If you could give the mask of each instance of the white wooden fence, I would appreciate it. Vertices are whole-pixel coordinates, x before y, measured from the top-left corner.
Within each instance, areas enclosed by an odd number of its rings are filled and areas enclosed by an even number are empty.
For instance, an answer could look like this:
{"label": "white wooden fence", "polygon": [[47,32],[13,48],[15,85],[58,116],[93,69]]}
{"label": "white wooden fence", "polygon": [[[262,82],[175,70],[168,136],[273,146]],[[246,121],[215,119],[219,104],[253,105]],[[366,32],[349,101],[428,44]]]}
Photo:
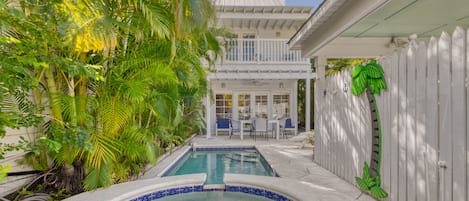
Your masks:
{"label": "white wooden fence", "polygon": [[[387,200],[412,201],[428,200],[433,201],[469,201],[468,169],[469,165],[468,111],[469,79],[469,32],[457,26],[452,35],[444,33],[438,38],[432,38],[426,42],[412,41],[407,48],[400,49],[393,54],[380,59],[385,71],[385,77],[389,88],[377,97],[382,129],[382,158],[381,167],[382,185],[389,194]],[[317,122],[316,135],[315,161],[351,183],[355,184],[354,176],[361,176],[363,163],[370,160],[371,139],[369,110],[365,94],[359,97],[352,96],[350,88],[351,79],[350,70],[317,81],[315,122]]]}

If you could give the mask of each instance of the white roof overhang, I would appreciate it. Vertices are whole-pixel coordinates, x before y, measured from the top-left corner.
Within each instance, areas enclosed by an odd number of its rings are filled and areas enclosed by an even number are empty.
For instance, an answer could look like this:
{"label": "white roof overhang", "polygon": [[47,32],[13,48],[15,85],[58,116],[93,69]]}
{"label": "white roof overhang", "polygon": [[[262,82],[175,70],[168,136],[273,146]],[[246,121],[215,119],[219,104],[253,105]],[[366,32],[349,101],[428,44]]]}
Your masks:
{"label": "white roof overhang", "polygon": [[[457,25],[462,26],[469,26],[469,2],[461,0],[447,0],[443,1],[439,0],[326,0],[316,12],[312,14],[296,34],[290,39],[289,44],[292,49],[301,49],[303,57],[309,57],[325,51],[320,48],[331,48],[325,45],[341,44],[333,40],[339,37],[349,40],[372,38],[378,38],[389,41],[393,37],[408,37],[412,34],[416,34],[421,38],[437,35],[444,31],[449,32],[453,30]],[[353,55],[357,48],[362,48],[357,46],[355,49],[348,49],[349,55]],[[375,56],[383,54],[383,52],[376,51]],[[384,42],[378,40],[378,44]]]}
{"label": "white roof overhang", "polygon": [[310,17],[290,40],[288,43],[292,49],[302,49],[302,57],[308,57],[330,42],[350,27],[368,15],[373,11],[384,5],[388,0],[326,0]]}
{"label": "white roof overhang", "polygon": [[241,29],[245,28],[250,29],[298,29],[304,21],[310,15],[311,7],[299,7],[277,6],[218,6],[216,9],[217,13],[218,27],[222,27],[234,29]]}
{"label": "white roof overhang", "polygon": [[270,79],[274,80],[279,79],[301,79],[314,78],[315,74],[311,72],[310,64],[304,64],[294,65],[290,64],[286,65],[278,64],[263,64],[265,65],[257,64],[253,65],[241,64],[224,64],[216,67],[216,71],[207,73],[207,77],[210,79],[219,79],[223,80],[228,79]]}
{"label": "white roof overhang", "polygon": [[244,71],[246,72],[224,72],[208,73],[206,77],[210,80],[266,80],[286,80],[311,79],[315,77],[316,77],[316,73],[306,72],[277,72],[273,71],[269,72],[250,72]]}

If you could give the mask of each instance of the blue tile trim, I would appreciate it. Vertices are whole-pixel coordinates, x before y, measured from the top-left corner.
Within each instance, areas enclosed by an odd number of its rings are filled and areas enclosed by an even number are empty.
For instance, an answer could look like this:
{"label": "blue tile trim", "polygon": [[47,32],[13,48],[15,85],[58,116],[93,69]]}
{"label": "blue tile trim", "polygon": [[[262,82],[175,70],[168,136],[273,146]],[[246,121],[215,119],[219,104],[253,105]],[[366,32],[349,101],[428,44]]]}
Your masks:
{"label": "blue tile trim", "polygon": [[170,196],[187,193],[197,192],[216,191],[237,192],[244,193],[267,198],[272,200],[279,201],[292,201],[288,197],[269,190],[256,188],[253,187],[237,186],[226,185],[224,189],[203,189],[203,185],[196,185],[192,186],[187,186],[162,190],[146,194],[130,200],[131,201],[150,201],[158,199],[165,197]]}
{"label": "blue tile trim", "polygon": [[250,194],[258,196],[261,196],[272,200],[279,201],[292,201],[288,197],[265,189],[253,188],[255,187],[236,186],[226,185],[225,187],[225,191],[230,192],[238,192]]}
{"label": "blue tile trim", "polygon": [[196,192],[202,192],[203,190],[203,185],[196,185],[192,186],[187,186],[162,190],[146,194],[130,200],[131,201],[150,201],[168,196],[170,196],[180,194]]}
{"label": "blue tile trim", "polygon": [[251,150],[255,150],[257,151],[255,147],[198,147],[197,146],[196,151],[240,151]]}

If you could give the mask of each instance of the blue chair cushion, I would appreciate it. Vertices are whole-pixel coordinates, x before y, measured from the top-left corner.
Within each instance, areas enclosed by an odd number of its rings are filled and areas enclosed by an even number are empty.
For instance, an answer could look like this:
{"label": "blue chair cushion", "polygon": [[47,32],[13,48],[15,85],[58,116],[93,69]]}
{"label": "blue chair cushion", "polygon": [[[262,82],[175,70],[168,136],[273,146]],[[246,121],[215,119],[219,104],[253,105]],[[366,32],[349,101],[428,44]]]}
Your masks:
{"label": "blue chair cushion", "polygon": [[218,119],[217,122],[217,128],[223,129],[224,128],[230,128],[230,119]]}
{"label": "blue chair cushion", "polygon": [[287,118],[285,122],[285,128],[296,128],[292,125],[292,121],[291,118]]}

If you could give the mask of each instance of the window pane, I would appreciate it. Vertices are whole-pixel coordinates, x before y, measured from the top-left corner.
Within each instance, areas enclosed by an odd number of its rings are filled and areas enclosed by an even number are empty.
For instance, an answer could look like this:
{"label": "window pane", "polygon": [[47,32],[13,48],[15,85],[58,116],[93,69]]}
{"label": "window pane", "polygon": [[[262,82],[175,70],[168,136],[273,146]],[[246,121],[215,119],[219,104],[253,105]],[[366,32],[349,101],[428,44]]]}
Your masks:
{"label": "window pane", "polygon": [[238,95],[238,106],[239,120],[247,120],[251,118],[250,103],[250,95],[246,95],[242,94],[240,95]]}
{"label": "window pane", "polygon": [[289,95],[274,95],[273,98],[273,117],[278,119],[281,118],[289,116],[290,109],[289,106],[290,106],[289,101]]}
{"label": "window pane", "polygon": [[230,94],[216,94],[216,116],[217,120],[219,118],[231,118],[232,116],[232,95]]}
{"label": "window pane", "polygon": [[268,104],[267,101],[267,97],[266,95],[262,95],[260,96],[256,96],[255,99],[256,117],[259,118],[267,118],[268,109],[267,111]]}

